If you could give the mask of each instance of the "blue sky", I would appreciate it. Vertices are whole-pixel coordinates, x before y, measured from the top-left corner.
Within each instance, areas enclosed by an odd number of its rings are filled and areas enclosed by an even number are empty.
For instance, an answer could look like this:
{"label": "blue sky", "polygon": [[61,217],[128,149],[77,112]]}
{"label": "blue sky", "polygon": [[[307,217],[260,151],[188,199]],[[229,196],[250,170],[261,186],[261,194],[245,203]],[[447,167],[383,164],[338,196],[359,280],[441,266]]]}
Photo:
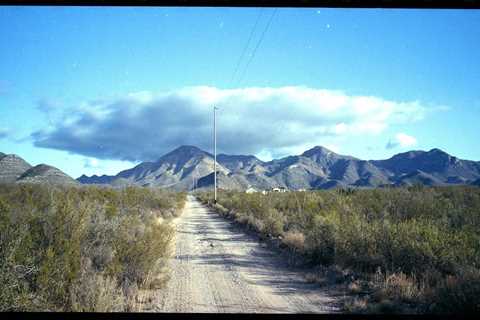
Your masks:
{"label": "blue sky", "polygon": [[168,8],[0,7],[0,152],[18,154],[32,164],[48,163],[75,177],[85,174],[114,174],[141,161],[153,160],[181,144],[194,144],[211,152],[211,104],[219,104],[219,152],[255,154],[263,159],[299,153],[312,146],[320,144],[340,153],[367,159],[383,159],[403,151],[439,148],[461,158],[480,161],[478,120],[480,116],[480,64],[478,57],[480,45],[480,10],[415,10],[295,8]]}

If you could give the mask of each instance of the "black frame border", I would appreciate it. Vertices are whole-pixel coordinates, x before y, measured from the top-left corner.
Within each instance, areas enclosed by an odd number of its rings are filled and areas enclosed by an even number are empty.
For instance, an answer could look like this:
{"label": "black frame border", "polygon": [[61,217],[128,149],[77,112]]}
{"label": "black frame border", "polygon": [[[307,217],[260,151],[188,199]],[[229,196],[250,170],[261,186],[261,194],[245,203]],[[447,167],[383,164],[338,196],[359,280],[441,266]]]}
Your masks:
{"label": "black frame border", "polygon": [[22,6],[26,5],[31,6],[41,5],[68,6],[139,6],[192,7],[276,7],[309,8],[325,7],[336,8],[372,8],[413,9],[417,8],[432,9],[480,9],[480,0],[0,0],[0,5],[15,6]]}

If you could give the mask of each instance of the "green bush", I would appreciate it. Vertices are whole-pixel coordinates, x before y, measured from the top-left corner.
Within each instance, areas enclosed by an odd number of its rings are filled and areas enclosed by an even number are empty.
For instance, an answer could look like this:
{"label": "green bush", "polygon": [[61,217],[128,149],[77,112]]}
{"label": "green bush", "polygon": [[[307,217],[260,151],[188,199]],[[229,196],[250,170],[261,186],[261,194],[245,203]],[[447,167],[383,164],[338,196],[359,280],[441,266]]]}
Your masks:
{"label": "green bush", "polygon": [[[448,301],[447,297],[452,296],[451,303],[444,306],[459,313],[461,309],[471,310],[475,306],[462,297],[464,292],[470,292],[476,302],[480,300],[475,281],[467,286],[465,269],[480,270],[480,188],[466,186],[444,187],[425,187],[417,185],[412,187],[400,188],[341,190],[328,190],[305,192],[269,193],[265,195],[258,193],[249,194],[231,191],[223,191],[218,193],[218,202],[238,221],[265,235],[269,234],[284,236],[293,232],[303,234],[303,255],[316,265],[335,265],[348,269],[352,269],[368,277],[380,269],[386,274],[397,274],[399,278],[406,288],[412,288],[411,280],[415,282],[415,286],[423,288],[417,296],[417,302],[436,301]],[[206,203],[212,202],[212,193],[198,193],[199,198]],[[457,285],[445,286],[444,281],[449,277],[455,277]],[[284,240],[284,246],[292,246],[295,241]],[[439,303],[436,310],[442,310]]]}
{"label": "green bush", "polygon": [[179,213],[185,201],[185,193],[177,194],[153,189],[139,188],[116,189],[97,187],[60,187],[23,184],[19,185],[0,185],[0,311],[129,311],[128,301],[132,300],[129,287],[136,288],[147,286],[160,267],[159,263],[167,256],[173,231],[169,223],[158,223],[157,217],[169,218]]}
{"label": "green bush", "polygon": [[480,302],[479,298],[480,294],[480,274],[478,270],[474,272],[467,272],[459,276],[449,276],[439,287],[437,296],[433,297],[433,302],[431,306],[431,311],[439,313],[460,313],[465,314],[478,315],[480,311]]}

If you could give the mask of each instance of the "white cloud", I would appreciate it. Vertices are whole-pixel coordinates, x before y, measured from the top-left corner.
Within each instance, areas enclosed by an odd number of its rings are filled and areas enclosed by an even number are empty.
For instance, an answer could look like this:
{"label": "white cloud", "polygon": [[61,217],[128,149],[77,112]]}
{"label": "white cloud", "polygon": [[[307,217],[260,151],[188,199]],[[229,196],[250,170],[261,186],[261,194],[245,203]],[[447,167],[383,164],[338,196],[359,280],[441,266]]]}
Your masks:
{"label": "white cloud", "polygon": [[387,149],[391,149],[399,146],[403,148],[415,146],[417,144],[417,140],[415,137],[408,135],[404,133],[397,133],[394,139],[389,141],[386,147]]}
{"label": "white cloud", "polygon": [[346,133],[348,131],[348,127],[344,122],[336,124],[333,128],[333,132],[340,135]]}
{"label": "white cloud", "polygon": [[418,101],[407,102],[386,100],[380,97],[349,95],[345,92],[296,86],[274,88],[268,87],[256,87],[232,89],[221,89],[205,85],[158,93],[146,92],[134,93],[118,98],[81,102],[71,109],[53,126],[53,130],[43,130],[32,133],[35,145],[39,147],[58,149],[94,158],[136,161],[154,160],[177,146],[186,144],[195,145],[209,151],[212,144],[212,109],[214,105],[218,107],[218,148],[220,152],[236,154],[249,154],[276,155],[289,150],[299,150],[306,145],[316,145],[325,142],[325,138],[381,134],[392,124],[413,122],[423,118],[426,110]]}
{"label": "white cloud", "polygon": [[84,161],[84,168],[98,168],[100,167],[99,162],[97,159],[93,158],[85,158]]}

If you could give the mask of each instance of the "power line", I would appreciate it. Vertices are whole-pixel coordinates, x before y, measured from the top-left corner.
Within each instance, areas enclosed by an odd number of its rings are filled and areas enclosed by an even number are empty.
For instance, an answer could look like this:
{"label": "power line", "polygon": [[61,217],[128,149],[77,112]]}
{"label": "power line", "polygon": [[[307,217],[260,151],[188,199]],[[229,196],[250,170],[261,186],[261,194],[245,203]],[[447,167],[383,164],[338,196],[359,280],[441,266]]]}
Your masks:
{"label": "power line", "polygon": [[237,84],[238,85],[240,84],[244,77],[249,66],[253,60],[254,57],[263,40],[265,35],[268,30],[275,15],[277,11],[277,9],[276,7],[273,11],[271,16],[265,28],[262,33],[260,38],[249,59],[247,64],[244,69],[241,77]]}
{"label": "power line", "polygon": [[244,47],[235,67],[234,72],[231,78],[230,83],[233,84],[233,82],[240,66],[244,56],[249,46],[253,36],[261,17],[262,16],[264,11],[260,7],[259,9],[259,14],[258,12],[257,18],[253,27],[250,33],[246,44]]}

